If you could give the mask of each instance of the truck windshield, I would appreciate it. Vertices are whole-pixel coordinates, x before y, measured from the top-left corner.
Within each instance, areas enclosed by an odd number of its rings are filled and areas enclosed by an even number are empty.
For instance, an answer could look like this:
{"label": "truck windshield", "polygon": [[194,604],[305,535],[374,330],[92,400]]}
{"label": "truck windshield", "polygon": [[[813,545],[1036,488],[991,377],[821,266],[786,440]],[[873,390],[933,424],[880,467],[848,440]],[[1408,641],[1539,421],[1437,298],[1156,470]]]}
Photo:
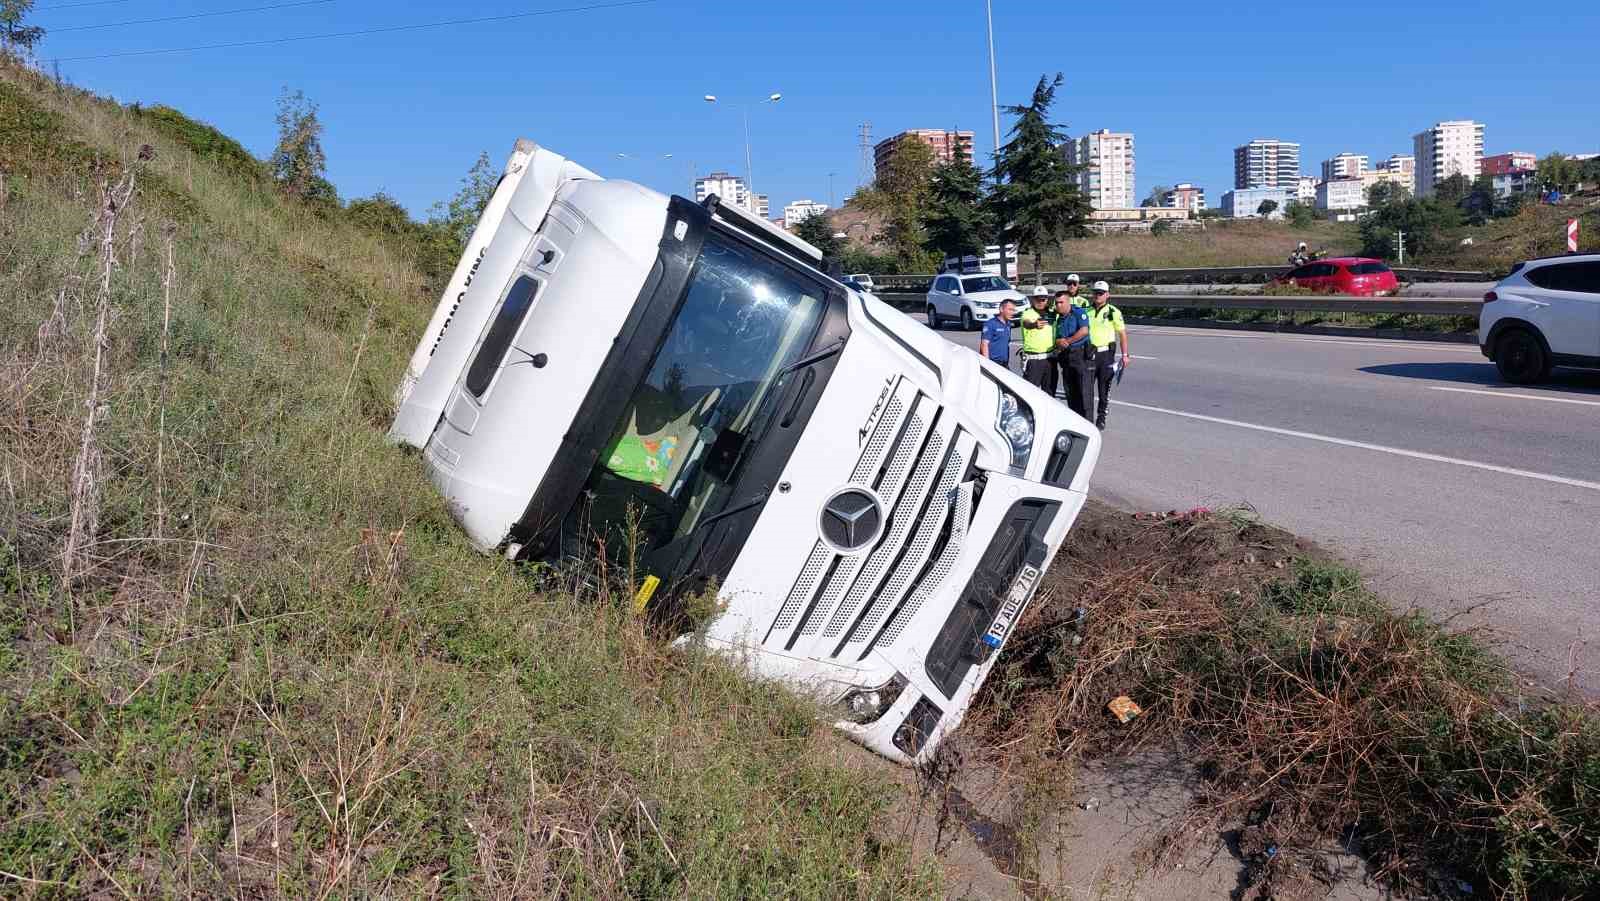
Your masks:
{"label": "truck windshield", "polygon": [[770,394],[781,373],[805,353],[821,321],[825,305],[821,286],[799,278],[774,261],[714,231],[708,236],[690,277],[680,309],[666,329],[645,376],[613,430],[586,485],[591,525],[603,533],[621,529],[637,541],[636,550],[646,553],[690,532],[701,519],[717,514],[728,504],[738,465],[764,426]]}

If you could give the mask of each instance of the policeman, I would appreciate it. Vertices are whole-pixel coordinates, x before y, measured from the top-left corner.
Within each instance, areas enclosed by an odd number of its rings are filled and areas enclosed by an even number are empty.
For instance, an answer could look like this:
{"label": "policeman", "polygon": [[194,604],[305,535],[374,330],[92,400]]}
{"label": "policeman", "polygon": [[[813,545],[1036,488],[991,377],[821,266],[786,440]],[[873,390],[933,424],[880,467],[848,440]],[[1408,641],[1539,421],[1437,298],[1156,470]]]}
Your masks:
{"label": "policeman", "polygon": [[1104,281],[1096,281],[1092,286],[1092,306],[1088,309],[1089,325],[1088,341],[1094,352],[1094,379],[1097,389],[1097,407],[1095,423],[1100,430],[1105,430],[1112,378],[1117,371],[1117,355],[1120,347],[1120,365],[1125,368],[1130,360],[1128,344],[1123,315],[1115,306],[1109,303],[1109,285]]}
{"label": "policeman", "polygon": [[1080,275],[1073,273],[1068,275],[1065,285],[1067,294],[1069,295],[1071,305],[1082,308],[1086,308],[1088,304],[1087,299],[1080,294],[1081,284]]}
{"label": "policeman", "polygon": [[1011,326],[1010,322],[1015,308],[1015,302],[1010,298],[1000,301],[997,316],[985,322],[980,334],[979,353],[998,365],[1009,369]]}
{"label": "policeman", "polygon": [[1088,341],[1089,323],[1088,312],[1082,307],[1074,304],[1075,295],[1070,290],[1062,290],[1055,296],[1057,315],[1055,333],[1060,374],[1065,383],[1068,407],[1088,420],[1087,398],[1092,396],[1093,362],[1094,357]]}
{"label": "policeman", "polygon": [[1050,308],[1050,294],[1042,284],[1034,287],[1030,299],[1030,307],[1021,314],[1023,375],[1025,379],[1050,395],[1054,395],[1056,383],[1055,339],[1054,335],[1055,313]]}

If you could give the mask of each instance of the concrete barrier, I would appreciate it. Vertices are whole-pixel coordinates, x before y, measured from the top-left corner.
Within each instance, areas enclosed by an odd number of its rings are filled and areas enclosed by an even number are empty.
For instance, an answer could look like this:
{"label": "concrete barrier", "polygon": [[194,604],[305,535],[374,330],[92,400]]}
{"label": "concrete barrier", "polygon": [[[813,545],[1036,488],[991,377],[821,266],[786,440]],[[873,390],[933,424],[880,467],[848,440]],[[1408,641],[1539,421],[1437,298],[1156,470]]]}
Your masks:
{"label": "concrete barrier", "polygon": [[[1212,267],[1105,270],[1081,269],[1076,271],[1084,281],[1105,280],[1113,285],[1150,284],[1262,284],[1290,269],[1286,264],[1266,266]],[[1402,282],[1474,282],[1495,280],[1491,274],[1483,272],[1394,267],[1395,276]],[[874,284],[882,291],[911,293],[926,292],[934,276],[930,274],[873,275]],[[1045,271],[1042,280],[1045,284],[1057,284],[1064,281],[1069,271]],[[1040,281],[1030,272],[1012,278],[1014,285],[1033,285]]]}

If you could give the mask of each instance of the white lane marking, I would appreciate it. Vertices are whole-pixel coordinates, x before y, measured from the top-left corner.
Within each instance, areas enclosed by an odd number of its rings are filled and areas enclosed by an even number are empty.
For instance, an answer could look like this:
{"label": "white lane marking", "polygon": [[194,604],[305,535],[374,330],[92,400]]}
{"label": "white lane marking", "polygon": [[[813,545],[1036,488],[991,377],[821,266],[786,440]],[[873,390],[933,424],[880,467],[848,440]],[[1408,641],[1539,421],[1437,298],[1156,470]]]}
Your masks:
{"label": "white lane marking", "polygon": [[1130,327],[1130,331],[1154,336],[1173,337],[1203,337],[1242,340],[1267,340],[1275,338],[1282,340],[1322,344],[1335,344],[1358,347],[1397,349],[1403,346],[1409,349],[1422,349],[1449,353],[1482,354],[1476,348],[1448,343],[1407,339],[1392,339],[1359,341],[1333,337],[1292,336],[1275,333],[1264,333],[1254,334],[1229,332],[1221,330],[1205,330],[1185,331],[1159,330],[1149,327]]}
{"label": "white lane marking", "polygon": [[1124,401],[1112,401],[1119,405],[1186,418],[1269,433],[1428,461],[1449,464],[1591,490],[1600,492],[1600,483],[1592,482],[1416,451],[1300,431],[1274,427]]}
{"label": "white lane marking", "polygon": [[1600,401],[1581,400],[1562,397],[1515,393],[1489,390],[1482,390],[1437,386],[1429,386],[1431,390],[1499,397],[1555,402],[1589,406],[1600,407]]}

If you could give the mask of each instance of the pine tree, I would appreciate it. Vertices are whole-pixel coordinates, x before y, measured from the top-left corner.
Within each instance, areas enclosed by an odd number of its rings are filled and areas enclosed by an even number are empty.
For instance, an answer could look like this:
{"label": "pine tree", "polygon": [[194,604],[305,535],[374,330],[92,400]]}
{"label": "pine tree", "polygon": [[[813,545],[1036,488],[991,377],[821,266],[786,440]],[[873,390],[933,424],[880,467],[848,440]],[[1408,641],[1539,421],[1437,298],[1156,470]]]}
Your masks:
{"label": "pine tree", "polygon": [[994,219],[985,202],[983,174],[973,165],[964,148],[958,147],[955,158],[935,168],[930,181],[930,198],[924,218],[924,247],[931,252],[945,256],[981,256],[994,231]]}
{"label": "pine tree", "polygon": [[1043,250],[1057,246],[1062,239],[1080,233],[1091,207],[1074,180],[1078,168],[1068,164],[1057,148],[1067,137],[1047,116],[1064,77],[1058,72],[1053,80],[1041,75],[1029,105],[1005,107],[1005,113],[1017,117],[1010,134],[1011,140],[1000,149],[993,205],[1000,220],[1003,244],[1016,243],[1019,251],[1033,254],[1036,274],[1041,269]]}

